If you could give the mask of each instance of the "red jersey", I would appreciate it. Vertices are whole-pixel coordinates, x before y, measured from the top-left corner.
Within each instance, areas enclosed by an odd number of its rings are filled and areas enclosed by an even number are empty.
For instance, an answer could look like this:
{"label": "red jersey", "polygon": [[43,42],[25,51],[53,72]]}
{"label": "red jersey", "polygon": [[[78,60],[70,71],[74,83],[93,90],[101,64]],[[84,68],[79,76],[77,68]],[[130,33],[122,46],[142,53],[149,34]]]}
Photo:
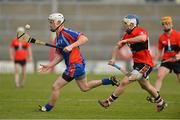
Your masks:
{"label": "red jersey", "polygon": [[152,68],[154,65],[152,59],[152,58],[148,49],[148,35],[147,31],[143,30],[142,28],[138,26],[139,27],[135,27],[131,33],[127,33],[127,31],[123,36],[120,41],[123,40],[136,37],[140,35],[146,35],[147,40],[144,42],[128,43],[128,45],[130,48],[132,52],[132,57],[134,62],[138,63],[142,63],[150,65]]}
{"label": "red jersey", "polygon": [[19,38],[14,38],[11,43],[11,46],[9,47],[14,48],[15,52],[14,57],[15,60],[26,60],[28,56],[28,51],[27,50],[30,45],[28,44],[30,43],[25,42],[21,42],[17,39]]}
{"label": "red jersey", "polygon": [[160,50],[164,49],[164,53],[162,57],[163,60],[165,60],[175,56],[179,51],[180,49],[180,32],[177,32],[177,31],[173,29],[171,33],[169,34],[171,35],[167,35],[165,32],[162,34],[161,35],[159,38],[158,45],[158,49]]}

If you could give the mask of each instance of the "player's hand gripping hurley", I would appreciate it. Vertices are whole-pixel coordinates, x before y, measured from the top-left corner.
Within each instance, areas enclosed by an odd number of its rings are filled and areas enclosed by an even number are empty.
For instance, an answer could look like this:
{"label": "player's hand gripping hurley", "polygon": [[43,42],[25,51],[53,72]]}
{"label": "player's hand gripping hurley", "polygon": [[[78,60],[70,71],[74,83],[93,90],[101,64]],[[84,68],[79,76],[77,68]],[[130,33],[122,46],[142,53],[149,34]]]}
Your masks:
{"label": "player's hand gripping hurley", "polygon": [[162,63],[167,63],[168,62],[180,60],[180,55],[176,55],[175,57],[172,57],[161,62],[155,65],[154,69],[155,67],[155,69],[159,67]]}

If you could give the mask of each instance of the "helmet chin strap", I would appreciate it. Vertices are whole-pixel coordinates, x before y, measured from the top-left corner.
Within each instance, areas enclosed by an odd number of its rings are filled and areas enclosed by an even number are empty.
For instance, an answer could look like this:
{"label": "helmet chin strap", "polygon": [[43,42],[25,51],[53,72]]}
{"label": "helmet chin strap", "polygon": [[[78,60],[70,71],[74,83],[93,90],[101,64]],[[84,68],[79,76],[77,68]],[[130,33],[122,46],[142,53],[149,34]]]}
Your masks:
{"label": "helmet chin strap", "polygon": [[60,24],[57,28],[49,30],[52,32],[56,32],[56,30],[62,25]]}
{"label": "helmet chin strap", "polygon": [[56,30],[65,22],[65,18],[64,20],[57,28],[49,30],[52,32],[56,32]]}

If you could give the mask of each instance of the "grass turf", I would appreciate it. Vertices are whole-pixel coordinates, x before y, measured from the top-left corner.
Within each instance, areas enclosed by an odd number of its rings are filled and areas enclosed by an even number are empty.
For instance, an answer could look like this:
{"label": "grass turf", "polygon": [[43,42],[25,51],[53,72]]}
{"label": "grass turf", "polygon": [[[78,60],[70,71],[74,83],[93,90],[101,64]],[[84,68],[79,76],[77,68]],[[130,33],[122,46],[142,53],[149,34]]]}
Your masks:
{"label": "grass turf", "polygon": [[[147,102],[145,99],[148,94],[140,88],[137,82],[130,84],[126,89],[125,93],[121,96],[107,109],[102,108],[97,102],[98,99],[102,99],[106,98],[111,94],[115,87],[111,86],[101,86],[92,90],[88,92],[81,92],[74,81],[69,84],[62,89],[61,95],[53,111],[46,113],[37,112],[38,105],[44,105],[48,100],[50,96],[51,92],[51,86],[53,82],[58,76],[57,74],[29,74],[27,77],[26,87],[22,88],[16,88],[14,84],[13,75],[11,74],[0,74],[0,119],[180,119],[180,84],[176,81],[176,76],[172,74],[167,77],[164,82],[163,86],[161,90],[161,95],[167,100],[168,104],[168,108],[163,111],[159,113],[156,112],[155,105]],[[88,74],[88,80],[95,79],[100,79],[109,75],[100,75]],[[156,77],[156,73],[152,73],[150,79],[153,84]],[[121,78],[123,76],[118,76]]]}

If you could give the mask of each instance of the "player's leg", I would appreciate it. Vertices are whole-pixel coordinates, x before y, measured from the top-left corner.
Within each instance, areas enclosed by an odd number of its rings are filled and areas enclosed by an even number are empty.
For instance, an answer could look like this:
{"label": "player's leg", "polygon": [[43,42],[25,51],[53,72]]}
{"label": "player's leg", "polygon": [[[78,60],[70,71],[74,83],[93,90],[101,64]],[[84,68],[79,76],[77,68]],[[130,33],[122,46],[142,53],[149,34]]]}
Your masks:
{"label": "player's leg", "polygon": [[105,108],[109,107],[110,104],[120,96],[123,92],[127,85],[137,80],[142,78],[143,76],[144,75],[140,72],[143,72],[147,70],[149,70],[150,67],[146,65],[139,63],[134,63],[133,69],[130,75],[131,76],[125,76],[123,80],[122,80],[120,84],[115,90],[112,95],[107,98],[107,99],[102,101],[98,101],[100,105],[104,107]]}
{"label": "player's leg", "polygon": [[166,106],[167,108],[167,103],[162,99],[160,95],[157,91],[156,88],[155,88],[151,85],[149,81],[144,79],[145,80],[140,80],[138,81],[142,88],[148,92],[149,94],[155,98],[155,103],[157,103],[157,112],[159,112],[165,108]]}
{"label": "player's leg", "polygon": [[159,66],[158,72],[157,79],[155,83],[155,87],[157,91],[160,91],[163,81],[167,74],[169,74],[170,71],[171,70],[163,66],[161,66],[160,68]]}
{"label": "player's leg", "polygon": [[49,103],[50,105],[54,106],[59,96],[61,90],[65,85],[69,83],[69,82],[65,80],[61,77],[60,77],[53,83],[52,88],[52,94],[50,98]]}
{"label": "player's leg", "polygon": [[180,60],[176,62],[175,62],[173,66],[173,70],[177,77],[178,82],[180,83]]}
{"label": "player's leg", "polygon": [[20,83],[21,87],[24,87],[26,80],[26,61],[25,60],[21,62],[23,63],[21,64],[22,68],[22,78]]}
{"label": "player's leg", "polygon": [[[155,87],[158,93],[160,91],[162,84],[163,81],[166,75],[171,71],[172,65],[169,64],[171,63],[162,63],[160,67],[158,68],[158,72],[157,79],[155,83]],[[155,102],[154,99],[156,99],[152,96],[147,96],[147,98],[146,98],[149,102],[154,103]]]}
{"label": "player's leg", "polygon": [[128,84],[132,82],[129,81],[129,78],[126,76],[125,76],[119,85],[114,91],[107,99],[103,100],[99,100],[98,102],[102,107],[106,108],[110,106],[110,104],[114,102],[123,92]]}
{"label": "player's leg", "polygon": [[180,82],[180,72],[178,75],[177,73],[177,77],[179,84]]}
{"label": "player's leg", "polygon": [[113,76],[109,78],[104,78],[101,80],[92,80],[88,82],[87,81],[86,77],[85,76],[84,74],[83,76],[81,76],[77,78],[76,77],[76,82],[79,87],[81,90],[81,91],[85,92],[91,90],[93,88],[95,88],[101,85],[114,85],[118,86],[119,85],[119,81],[117,80],[116,80],[115,76]]}
{"label": "player's leg", "polygon": [[76,79],[76,82],[79,87],[81,90],[81,91],[85,92],[90,90],[91,89],[99,86],[102,85],[102,81],[100,80],[93,80],[89,82],[88,83],[85,77],[83,78]]}
{"label": "player's leg", "polygon": [[17,63],[15,63],[15,75],[14,73],[15,77],[15,81],[16,87],[20,87],[19,72],[19,64]]}
{"label": "player's leg", "polygon": [[71,75],[76,79],[76,82],[81,90],[82,91],[86,92],[87,91],[93,88],[97,87],[101,85],[115,85],[117,86],[119,84],[115,77],[113,76],[109,78],[104,78],[101,80],[92,80],[88,82],[87,81],[86,79],[85,66],[84,64],[74,64],[68,69],[70,69],[69,71],[71,72],[67,73]]}
{"label": "player's leg", "polygon": [[51,111],[51,110],[54,106],[59,97],[60,92],[63,87],[71,81],[67,81],[68,78],[66,77],[67,78],[65,81],[64,76],[65,76],[63,73],[63,77],[59,77],[53,84],[52,87],[52,91],[51,96],[48,103],[46,105],[42,106],[41,105],[39,110],[43,112],[47,111]]}

